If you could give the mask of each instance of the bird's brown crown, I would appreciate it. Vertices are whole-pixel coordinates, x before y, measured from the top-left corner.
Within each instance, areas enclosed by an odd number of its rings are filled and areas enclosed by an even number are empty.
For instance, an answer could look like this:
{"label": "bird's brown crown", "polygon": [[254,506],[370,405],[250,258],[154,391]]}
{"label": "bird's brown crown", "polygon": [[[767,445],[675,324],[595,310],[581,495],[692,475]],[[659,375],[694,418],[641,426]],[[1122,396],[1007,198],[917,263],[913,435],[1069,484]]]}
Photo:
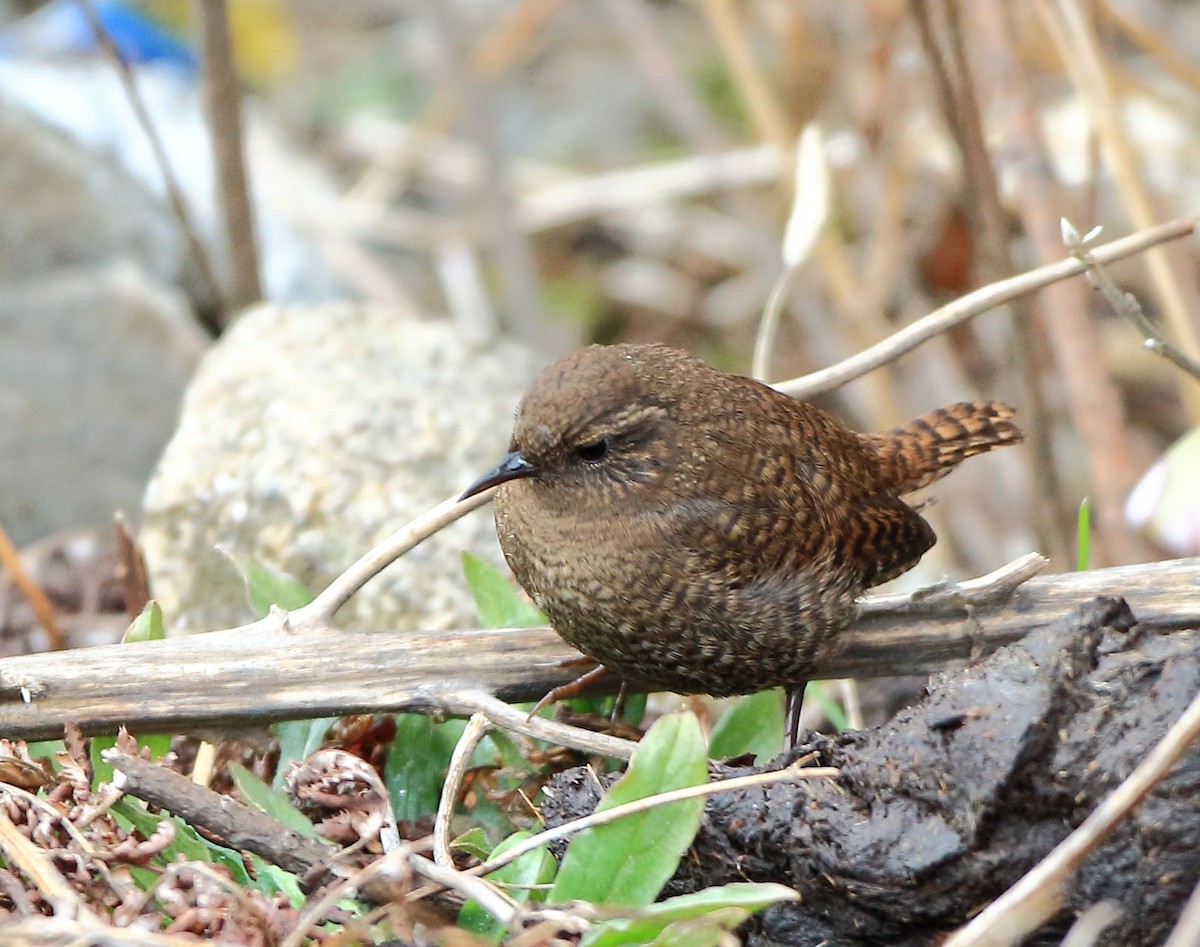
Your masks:
{"label": "bird's brown crown", "polygon": [[681,404],[704,393],[704,374],[720,375],[684,352],[660,345],[594,345],[570,354],[551,365],[536,378],[518,405],[511,446],[541,470],[551,470],[577,462],[598,463],[611,453],[633,452],[666,435],[674,425]]}

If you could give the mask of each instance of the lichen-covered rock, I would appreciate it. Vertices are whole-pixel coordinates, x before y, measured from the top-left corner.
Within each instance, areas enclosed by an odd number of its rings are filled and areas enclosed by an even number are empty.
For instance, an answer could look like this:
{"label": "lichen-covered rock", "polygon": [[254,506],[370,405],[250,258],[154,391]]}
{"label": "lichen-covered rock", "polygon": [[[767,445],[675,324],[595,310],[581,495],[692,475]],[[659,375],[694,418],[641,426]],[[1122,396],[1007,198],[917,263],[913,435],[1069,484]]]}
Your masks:
{"label": "lichen-covered rock", "polygon": [[[142,537],[154,591],[173,631],[202,631],[238,624],[252,618],[236,568],[215,546],[287,571],[316,591],[384,536],[467,485],[496,461],[507,445],[513,408],[540,361],[515,342],[465,338],[449,324],[413,321],[383,307],[349,304],[302,307],[261,306],[244,314],[205,358],[186,395],[178,430],[166,449],[146,493]],[[490,515],[481,510],[442,531],[371,582],[337,616],[347,628],[446,628],[474,623],[474,607],[461,573],[460,552],[466,549],[501,563]]]}

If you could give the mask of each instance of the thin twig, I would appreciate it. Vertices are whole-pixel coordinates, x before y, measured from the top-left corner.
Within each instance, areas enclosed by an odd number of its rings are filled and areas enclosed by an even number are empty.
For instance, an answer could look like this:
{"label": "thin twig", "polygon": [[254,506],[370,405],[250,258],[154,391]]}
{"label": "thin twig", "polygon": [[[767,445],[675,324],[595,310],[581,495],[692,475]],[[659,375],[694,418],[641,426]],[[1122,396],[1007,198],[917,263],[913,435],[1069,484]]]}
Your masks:
{"label": "thin twig", "polygon": [[1107,928],[1120,918],[1122,911],[1118,904],[1110,900],[1103,900],[1092,905],[1081,913],[1070,928],[1060,947],[1092,947]]}
{"label": "thin twig", "polygon": [[493,487],[463,501],[454,496],[437,505],[388,537],[350,566],[307,606],[290,613],[289,624],[294,628],[326,624],[340,607],[368,581],[401,556],[446,526],[489,501],[495,492]]}
{"label": "thin twig", "polygon": [[[217,311],[224,309],[223,296],[208,255],[189,212],[185,197],[172,169],[160,137],[150,117],[131,70],[120,53],[96,11],[92,0],[77,0],[97,43],[113,64],[130,106],[140,127],[146,136],[162,178],[168,201],[178,222],[200,277],[206,286]],[[199,312],[198,317],[213,336],[219,335],[222,325],[221,317],[210,318]]]}
{"label": "thin twig", "polygon": [[834,767],[801,767],[801,761],[784,769],[731,778],[656,794],[579,818],[539,833],[514,845],[502,854],[469,870],[474,874],[487,874],[508,864],[530,851],[596,826],[605,825],[624,817],[685,800],[705,797],[727,791],[735,791],[787,781],[837,777],[841,773]]}
{"label": "thin twig", "polygon": [[1143,336],[1146,349],[1165,358],[1196,379],[1200,381],[1200,363],[1169,342],[1146,315],[1136,297],[1131,293],[1121,291],[1108,273],[1094,258],[1087,245],[1087,237],[1080,237],[1076,228],[1064,218],[1063,223],[1064,243],[1072,255],[1086,266],[1089,279],[1119,316],[1132,323]]}
{"label": "thin twig", "polygon": [[[528,853],[587,829],[610,823],[624,817],[676,802],[785,781],[815,778],[833,778],[839,776],[839,770],[831,767],[803,767],[812,756],[806,756],[784,769],[731,778],[656,794],[574,820],[536,834],[506,849],[504,853],[465,871],[468,875],[484,875],[499,869]],[[417,900],[435,892],[438,888],[427,886],[410,892],[408,900]]]}
{"label": "thin twig", "polygon": [[353,875],[325,889],[319,898],[306,904],[291,932],[280,942],[279,947],[300,947],[304,942],[309,930],[321,922],[325,916],[340,900],[365,887],[374,879],[391,874],[400,868],[408,868],[408,860],[413,854],[413,846],[410,842],[397,850],[377,859]]}
{"label": "thin twig", "polygon": [[443,786],[434,823],[433,838],[434,861],[440,866],[453,869],[453,859],[449,846],[451,821],[457,804],[459,792],[471,757],[479,743],[487,732],[490,726],[487,716],[476,712],[469,720],[454,749]]}
{"label": "thin twig", "polygon": [[629,760],[637,746],[633,741],[587,730],[537,716],[532,717],[526,712],[482,691],[465,691],[447,695],[444,704],[446,712],[461,716],[477,713],[484,714],[494,725],[557,745],[615,759]]}
{"label": "thin twig", "polygon": [[419,856],[412,856],[407,862],[413,871],[439,886],[458,891],[466,897],[474,900],[507,929],[513,928],[521,910],[510,897],[487,881],[472,874],[441,865]]}
{"label": "thin twig", "polygon": [[38,583],[31,577],[25,569],[18,551],[12,543],[2,525],[0,525],[0,567],[7,571],[13,582],[23,593],[39,623],[46,633],[51,650],[60,650],[66,647],[65,638],[57,622],[53,606]]}
{"label": "thin twig", "polygon": [[[798,378],[776,384],[775,388],[791,396],[804,399],[828,392],[905,354],[936,335],[1022,295],[1039,290],[1054,283],[1083,273],[1087,268],[1077,259],[1065,259],[980,288],[938,309],[871,347],[834,365]],[[1102,263],[1109,263],[1135,254],[1157,244],[1187,236],[1195,232],[1197,219],[1190,216],[1138,232],[1095,249],[1092,255]]]}
{"label": "thin twig", "polygon": [[765,383],[768,379],[770,358],[785,300],[796,268],[788,266],[782,271],[770,293],[757,331],[751,365],[751,376]]}
{"label": "thin twig", "polygon": [[211,144],[218,205],[220,210],[232,281],[228,302],[233,310],[240,310],[262,299],[253,213],[248,191],[243,148],[241,94],[232,56],[226,0],[196,0],[202,67],[202,92],[205,101]]}
{"label": "thin twig", "polygon": [[1086,818],[1084,822],[1013,886],[946,942],[945,947],[996,947],[1016,943],[1035,930],[1061,909],[1070,876],[1079,865],[1169,772],[1200,734],[1200,699],[1198,695],[1155,747],[1123,782]]}

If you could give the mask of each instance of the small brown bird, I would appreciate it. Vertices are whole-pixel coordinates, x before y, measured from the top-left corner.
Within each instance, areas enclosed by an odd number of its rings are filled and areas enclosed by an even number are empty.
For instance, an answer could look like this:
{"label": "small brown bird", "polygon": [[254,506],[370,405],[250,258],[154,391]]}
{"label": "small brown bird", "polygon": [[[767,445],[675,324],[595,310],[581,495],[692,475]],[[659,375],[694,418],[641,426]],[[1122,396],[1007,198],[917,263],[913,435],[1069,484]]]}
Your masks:
{"label": "small brown bird", "polygon": [[936,540],[931,527],[902,497],[935,481],[964,459],[1022,439],[1009,407],[999,402],[960,403],[937,410],[885,434],[856,434],[825,412],[746,377],[722,373],[683,352],[659,344],[586,347],[553,363],[530,385],[517,410],[509,456],[466,491],[465,497],[501,483],[494,508],[499,541],[512,571],[567,642],[638,688],[724,696],[781,686],[800,692],[821,657],[855,616],[856,598],[866,590],[911,568]]}

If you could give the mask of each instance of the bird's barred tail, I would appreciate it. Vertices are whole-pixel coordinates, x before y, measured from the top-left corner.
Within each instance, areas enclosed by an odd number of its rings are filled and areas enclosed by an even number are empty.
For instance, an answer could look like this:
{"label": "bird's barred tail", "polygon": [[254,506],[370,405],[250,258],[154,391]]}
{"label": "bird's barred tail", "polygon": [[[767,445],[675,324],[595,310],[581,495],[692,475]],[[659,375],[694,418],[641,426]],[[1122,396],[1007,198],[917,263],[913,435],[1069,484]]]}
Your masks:
{"label": "bird's barred tail", "polygon": [[899,494],[905,494],[933,483],[966,458],[1003,446],[1020,442],[1024,437],[1013,421],[1014,410],[1005,403],[990,401],[957,403],[935,410],[889,432],[867,436],[881,459],[880,472],[884,480]]}

